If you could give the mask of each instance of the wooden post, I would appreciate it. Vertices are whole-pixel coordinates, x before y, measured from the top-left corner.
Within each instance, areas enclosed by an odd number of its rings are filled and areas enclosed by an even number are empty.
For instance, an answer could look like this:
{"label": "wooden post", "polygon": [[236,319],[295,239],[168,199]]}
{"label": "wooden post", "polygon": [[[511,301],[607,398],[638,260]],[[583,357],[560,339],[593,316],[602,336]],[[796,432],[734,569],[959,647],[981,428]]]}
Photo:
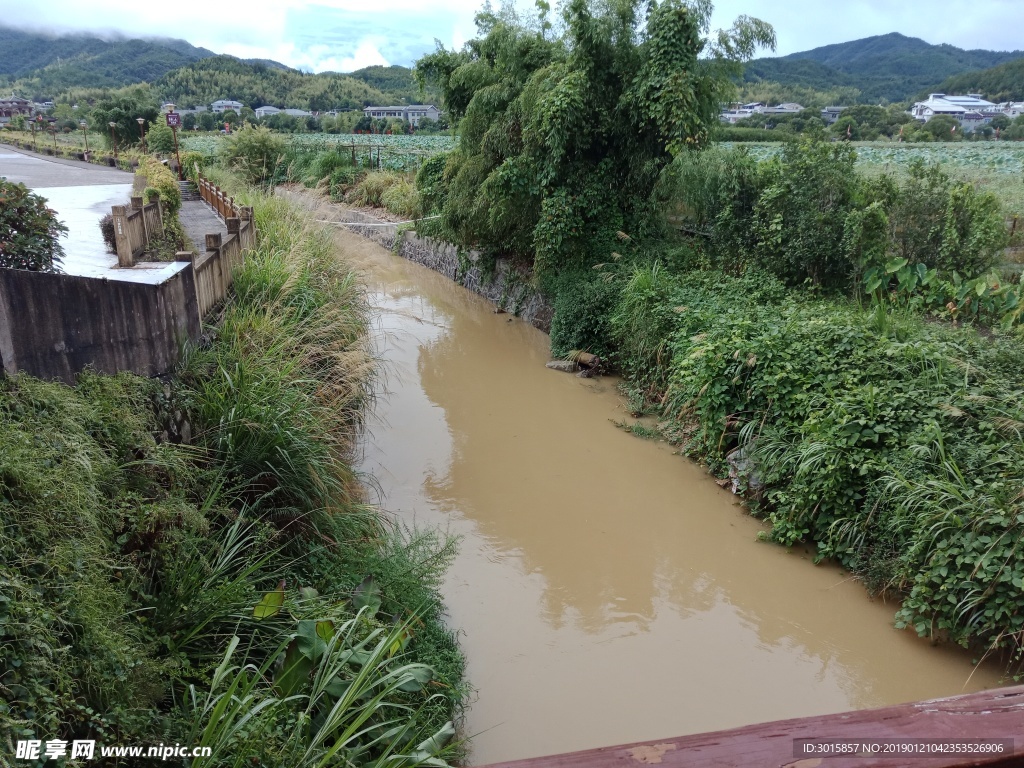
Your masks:
{"label": "wooden post", "polygon": [[141,218],[144,237],[143,249],[148,248],[150,237],[145,215],[143,198],[140,196],[134,196],[130,198],[131,208],[139,211]]}
{"label": "wooden post", "polygon": [[118,266],[124,268],[129,268],[133,266],[132,251],[127,229],[127,208],[124,206],[113,206],[112,212],[114,227],[116,248],[118,259]]}

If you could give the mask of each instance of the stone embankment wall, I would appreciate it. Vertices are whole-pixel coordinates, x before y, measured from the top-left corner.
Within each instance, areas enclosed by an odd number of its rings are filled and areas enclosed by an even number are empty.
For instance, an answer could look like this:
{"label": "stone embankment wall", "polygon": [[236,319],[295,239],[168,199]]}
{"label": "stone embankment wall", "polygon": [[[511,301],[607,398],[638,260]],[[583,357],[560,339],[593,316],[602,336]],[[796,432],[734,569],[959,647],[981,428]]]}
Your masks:
{"label": "stone embankment wall", "polygon": [[371,214],[336,204],[331,204],[307,190],[278,188],[277,194],[317,212],[319,220],[344,224],[347,229],[368,238],[403,257],[439,273],[493,302],[498,308],[520,317],[545,332],[549,331],[553,311],[549,302],[530,284],[528,276],[506,259],[498,259],[492,272],[486,273],[480,266],[479,253],[461,250],[457,246],[428,237],[423,237],[399,224],[388,222]]}

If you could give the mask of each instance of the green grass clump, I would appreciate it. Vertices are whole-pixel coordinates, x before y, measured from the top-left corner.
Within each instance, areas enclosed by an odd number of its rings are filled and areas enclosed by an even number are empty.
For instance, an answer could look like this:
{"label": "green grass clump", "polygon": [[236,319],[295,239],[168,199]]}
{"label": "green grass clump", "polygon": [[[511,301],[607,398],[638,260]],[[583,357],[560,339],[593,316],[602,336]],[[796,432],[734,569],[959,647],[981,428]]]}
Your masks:
{"label": "green grass clump", "polygon": [[400,174],[388,171],[371,171],[359,181],[347,196],[348,201],[357,205],[373,207],[384,207],[384,194],[392,187],[402,182],[403,178]]}
{"label": "green grass clump", "polygon": [[395,215],[408,218],[417,217],[419,210],[419,197],[415,185],[406,179],[401,179],[383,192],[381,196],[381,204]]}

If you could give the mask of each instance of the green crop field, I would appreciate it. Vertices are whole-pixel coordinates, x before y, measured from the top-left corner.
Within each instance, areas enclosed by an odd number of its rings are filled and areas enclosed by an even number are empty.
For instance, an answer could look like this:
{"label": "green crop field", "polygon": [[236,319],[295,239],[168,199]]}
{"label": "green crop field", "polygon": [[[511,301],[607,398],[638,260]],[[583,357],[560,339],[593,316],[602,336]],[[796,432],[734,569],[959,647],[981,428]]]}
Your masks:
{"label": "green crop field", "polygon": [[[455,148],[456,139],[446,135],[407,135],[331,134],[319,133],[315,134],[293,134],[286,136],[290,147],[310,151],[320,151],[331,149],[354,152],[358,165],[383,168],[390,170],[414,170],[426,157]],[[182,150],[197,151],[208,157],[215,157],[223,136],[207,134],[182,138]]]}

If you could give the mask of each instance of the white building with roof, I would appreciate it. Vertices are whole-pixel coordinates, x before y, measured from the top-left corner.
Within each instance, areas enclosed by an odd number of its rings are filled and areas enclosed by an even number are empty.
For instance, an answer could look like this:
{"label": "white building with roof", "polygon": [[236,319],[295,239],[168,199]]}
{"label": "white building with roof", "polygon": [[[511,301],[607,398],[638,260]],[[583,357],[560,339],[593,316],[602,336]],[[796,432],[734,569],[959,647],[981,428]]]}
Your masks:
{"label": "white building with roof", "polygon": [[392,118],[404,120],[414,126],[418,126],[420,120],[426,118],[435,121],[439,120],[441,112],[435,105],[408,105],[406,106],[370,106],[363,109],[364,115],[376,119],[383,119]]}
{"label": "white building with roof", "polygon": [[916,119],[925,122],[938,115],[947,115],[957,119],[961,116],[968,113],[986,113],[995,109],[997,105],[982,98],[981,94],[969,94],[965,96],[948,95],[940,93],[932,93],[926,101],[916,102],[910,110],[910,114]]}
{"label": "white building with roof", "polygon": [[255,109],[254,113],[257,119],[261,119],[282,112],[279,108],[271,106],[260,106]]}
{"label": "white building with roof", "polygon": [[236,114],[240,112],[244,105],[240,102],[232,100],[216,100],[211,105],[211,111],[215,113],[223,113],[227,111],[234,111]]}

